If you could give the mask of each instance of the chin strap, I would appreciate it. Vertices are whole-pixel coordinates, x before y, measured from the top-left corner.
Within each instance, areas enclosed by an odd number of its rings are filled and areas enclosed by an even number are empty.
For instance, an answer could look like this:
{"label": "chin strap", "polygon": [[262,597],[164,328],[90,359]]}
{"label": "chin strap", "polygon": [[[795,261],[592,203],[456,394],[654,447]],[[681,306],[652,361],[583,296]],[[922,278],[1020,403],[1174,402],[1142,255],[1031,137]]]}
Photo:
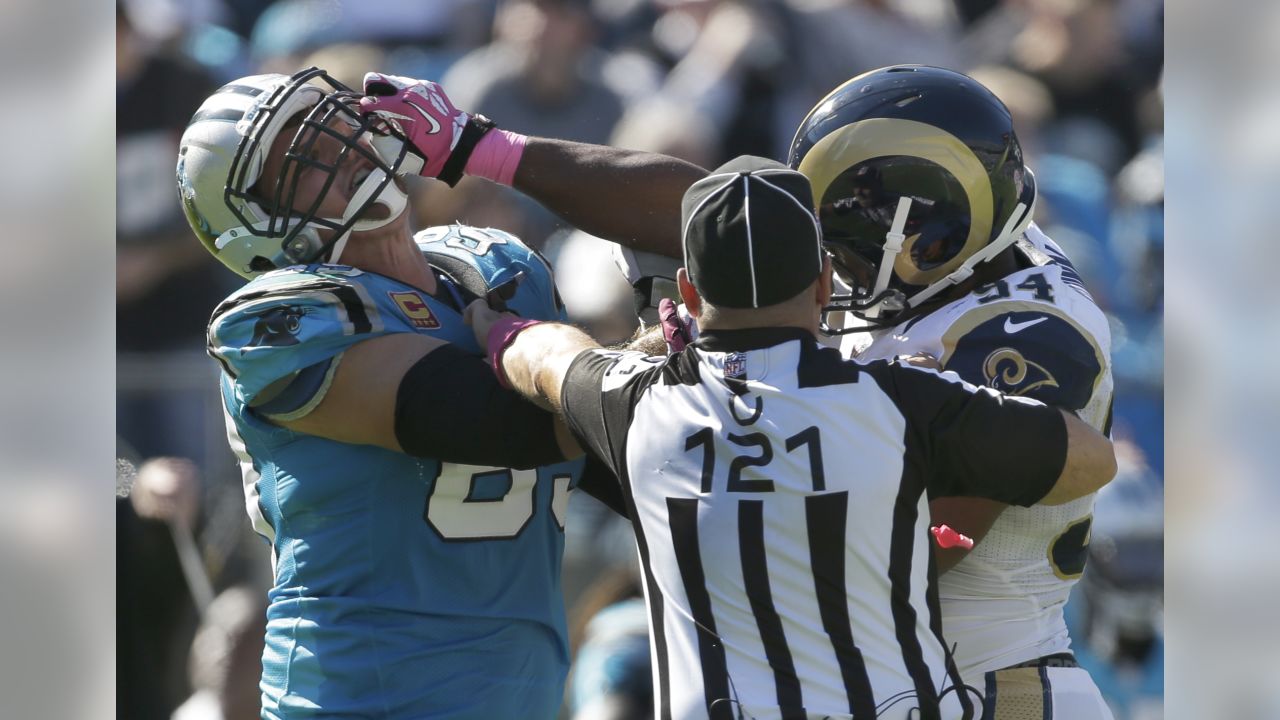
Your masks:
{"label": "chin strap", "polygon": [[905,239],[904,231],[910,208],[913,201],[910,197],[904,196],[899,199],[890,230],[886,234],[876,282],[871,293],[872,297],[878,296],[888,288],[897,255],[901,252]]}

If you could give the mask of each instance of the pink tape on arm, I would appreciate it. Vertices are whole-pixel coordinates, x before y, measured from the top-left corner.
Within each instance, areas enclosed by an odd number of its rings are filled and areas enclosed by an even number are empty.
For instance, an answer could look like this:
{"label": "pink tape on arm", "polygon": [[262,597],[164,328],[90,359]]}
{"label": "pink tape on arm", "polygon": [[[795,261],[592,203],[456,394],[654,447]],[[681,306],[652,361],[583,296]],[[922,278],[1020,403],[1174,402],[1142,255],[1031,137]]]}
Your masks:
{"label": "pink tape on arm", "polygon": [[511,389],[501,362],[503,352],[512,343],[519,332],[530,325],[537,324],[541,321],[525,319],[513,315],[505,316],[497,321],[490,327],[487,338],[487,343],[489,350],[489,361],[500,385],[507,389]]}
{"label": "pink tape on arm", "polygon": [[503,185],[510,186],[528,140],[527,136],[497,128],[495,128],[484,135],[477,144],[468,159],[465,169],[465,174],[482,177]]}

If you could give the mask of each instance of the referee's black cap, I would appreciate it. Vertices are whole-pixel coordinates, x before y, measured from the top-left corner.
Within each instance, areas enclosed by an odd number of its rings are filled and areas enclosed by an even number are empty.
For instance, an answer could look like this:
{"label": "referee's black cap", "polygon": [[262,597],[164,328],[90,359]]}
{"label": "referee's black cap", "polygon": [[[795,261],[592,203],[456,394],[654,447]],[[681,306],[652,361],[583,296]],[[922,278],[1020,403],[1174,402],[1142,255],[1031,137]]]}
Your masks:
{"label": "referee's black cap", "polygon": [[773,160],[746,155],[731,160],[691,186],[682,199],[682,237],[685,265],[692,284],[706,301],[720,308],[756,308],[774,305],[796,296],[818,278],[823,265],[820,225],[815,213],[809,180],[803,175]]}

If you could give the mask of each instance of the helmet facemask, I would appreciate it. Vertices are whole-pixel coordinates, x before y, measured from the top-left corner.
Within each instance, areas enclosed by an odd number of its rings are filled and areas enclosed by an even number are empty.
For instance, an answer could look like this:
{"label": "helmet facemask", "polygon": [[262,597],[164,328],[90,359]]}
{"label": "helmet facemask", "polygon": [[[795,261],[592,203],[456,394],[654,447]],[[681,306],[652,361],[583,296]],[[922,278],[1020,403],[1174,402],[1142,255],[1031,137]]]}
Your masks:
{"label": "helmet facemask", "polygon": [[[890,229],[877,249],[864,242],[839,243],[829,240],[826,244],[839,277],[854,290],[849,294],[833,294],[821,317],[820,328],[825,335],[832,336],[873,331],[894,325],[907,318],[904,313],[920,306],[949,287],[961,284],[972,276],[976,266],[994,258],[1014,243],[1030,223],[1034,213],[1035,193],[1030,193],[1030,206],[1019,201],[999,234],[991,242],[972,254],[951,272],[923,287],[906,283],[893,269],[897,258],[911,239],[919,240],[929,234],[925,222],[910,223],[909,218],[918,200],[900,196]],[[829,322],[828,314],[845,311],[864,321],[864,326],[836,327]],[[940,263],[938,259],[914,257],[916,266]],[[954,235],[950,228],[943,227],[933,235]],[[919,252],[922,242],[914,242],[908,252]],[[939,259],[944,262],[956,256],[952,253]],[[940,241],[927,244],[933,249]]]}
{"label": "helmet facemask", "polygon": [[[351,232],[377,229],[395,220],[407,207],[407,196],[393,181],[411,157],[406,142],[384,123],[360,116],[358,102],[360,95],[320,70],[315,67],[298,73],[266,95],[246,113],[236,129],[243,135],[231,165],[223,199],[243,226],[225,231],[217,240],[218,248],[246,234],[274,240],[266,246],[279,249],[278,254],[258,260],[262,270],[317,261],[336,262]],[[345,166],[363,160],[373,166],[369,174],[360,182],[340,217],[323,217],[319,209]],[[279,134],[297,128],[285,153],[284,163],[273,184],[260,181],[266,158]],[[324,173],[323,187],[307,207],[295,208],[299,183],[304,171]],[[321,143],[337,143],[339,149],[328,163],[316,158],[314,152]],[[385,210],[376,218],[367,217],[378,204]],[[314,79],[329,84],[327,90]],[[360,142],[368,132],[369,142]]]}

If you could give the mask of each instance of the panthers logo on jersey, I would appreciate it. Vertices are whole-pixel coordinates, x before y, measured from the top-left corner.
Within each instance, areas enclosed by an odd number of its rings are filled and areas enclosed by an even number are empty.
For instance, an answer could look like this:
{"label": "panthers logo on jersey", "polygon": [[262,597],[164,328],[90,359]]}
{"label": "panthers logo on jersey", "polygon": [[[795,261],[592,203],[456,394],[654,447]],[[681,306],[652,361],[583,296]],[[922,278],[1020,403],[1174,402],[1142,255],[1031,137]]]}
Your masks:
{"label": "panthers logo on jersey", "polygon": [[297,335],[301,327],[303,317],[309,312],[308,308],[296,305],[270,306],[257,312],[247,312],[246,315],[256,317],[251,339],[244,347],[240,348],[240,354],[246,353],[248,348],[266,346],[288,346],[300,344]]}

